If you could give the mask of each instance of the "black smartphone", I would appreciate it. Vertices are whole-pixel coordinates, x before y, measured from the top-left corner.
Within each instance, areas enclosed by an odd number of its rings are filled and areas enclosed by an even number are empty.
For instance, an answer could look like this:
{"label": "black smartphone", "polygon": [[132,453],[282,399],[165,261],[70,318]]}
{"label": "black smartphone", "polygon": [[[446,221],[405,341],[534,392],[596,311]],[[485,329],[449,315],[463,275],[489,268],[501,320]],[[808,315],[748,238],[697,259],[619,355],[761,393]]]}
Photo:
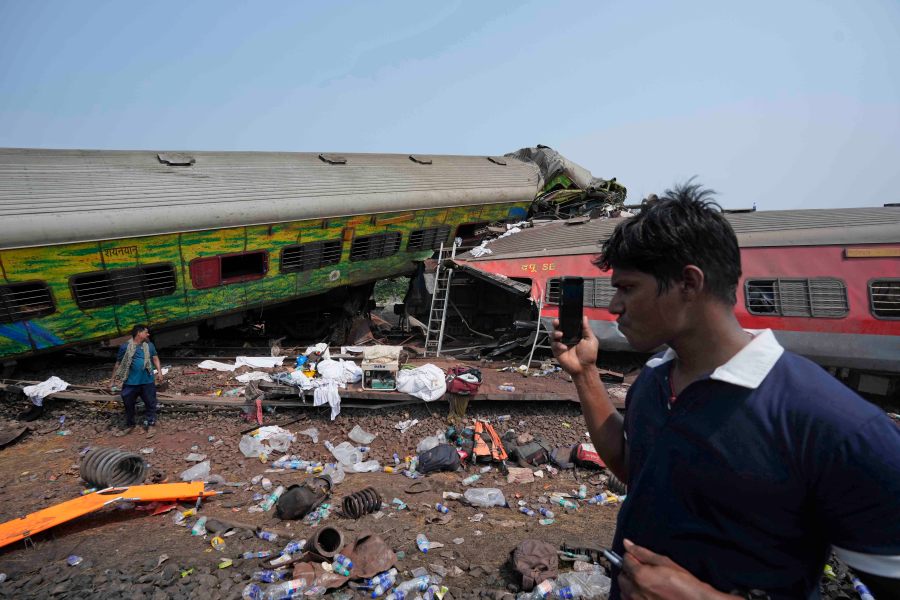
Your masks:
{"label": "black smartphone", "polygon": [[563,276],[560,281],[559,319],[560,323],[560,329],[563,333],[562,342],[568,346],[576,345],[582,338],[583,292],[584,286],[583,277]]}

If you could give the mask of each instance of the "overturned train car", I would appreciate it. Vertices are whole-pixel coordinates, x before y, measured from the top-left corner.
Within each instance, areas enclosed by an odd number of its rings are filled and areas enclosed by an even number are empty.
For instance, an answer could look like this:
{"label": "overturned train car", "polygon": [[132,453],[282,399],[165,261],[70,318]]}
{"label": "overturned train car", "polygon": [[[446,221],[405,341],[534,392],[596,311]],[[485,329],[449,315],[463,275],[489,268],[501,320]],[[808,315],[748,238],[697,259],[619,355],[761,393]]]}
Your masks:
{"label": "overturned train car", "polygon": [[[900,374],[900,207],[804,210],[735,213],[727,215],[737,235],[741,249],[743,273],[737,292],[736,316],[747,329],[771,328],[785,347],[832,369],[857,389],[879,395],[900,395],[897,379]],[[547,324],[558,315],[559,278],[564,275],[585,277],[584,310],[604,350],[631,351],[608,308],[615,290],[610,286],[610,275],[592,266],[602,243],[622,219],[574,219],[546,224],[489,243],[490,254],[477,257],[464,253],[457,261],[464,273],[475,274],[505,290],[502,304],[507,307],[516,290],[526,289],[535,306],[543,299],[542,321]],[[493,302],[483,294],[467,316],[474,321],[477,314],[488,313]]]}
{"label": "overturned train car", "polygon": [[522,219],[543,183],[536,165],[513,158],[487,157],[351,154],[265,153],[109,151],[1,149],[0,164],[0,363],[81,343],[111,340],[126,335],[135,322],[151,325],[156,343],[196,338],[196,322],[234,326],[248,311],[411,272],[440,245],[456,237],[471,238],[488,223]]}

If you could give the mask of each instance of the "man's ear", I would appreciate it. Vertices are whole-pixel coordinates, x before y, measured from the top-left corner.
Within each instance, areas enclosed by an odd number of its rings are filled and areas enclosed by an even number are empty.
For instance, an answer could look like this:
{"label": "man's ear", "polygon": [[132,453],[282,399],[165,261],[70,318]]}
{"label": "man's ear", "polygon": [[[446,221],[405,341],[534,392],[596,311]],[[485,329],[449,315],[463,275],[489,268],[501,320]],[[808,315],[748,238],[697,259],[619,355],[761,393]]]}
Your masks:
{"label": "man's ear", "polygon": [[705,285],[705,276],[702,269],[694,265],[686,265],[682,271],[682,279],[679,283],[682,293],[686,300],[695,300],[704,291]]}

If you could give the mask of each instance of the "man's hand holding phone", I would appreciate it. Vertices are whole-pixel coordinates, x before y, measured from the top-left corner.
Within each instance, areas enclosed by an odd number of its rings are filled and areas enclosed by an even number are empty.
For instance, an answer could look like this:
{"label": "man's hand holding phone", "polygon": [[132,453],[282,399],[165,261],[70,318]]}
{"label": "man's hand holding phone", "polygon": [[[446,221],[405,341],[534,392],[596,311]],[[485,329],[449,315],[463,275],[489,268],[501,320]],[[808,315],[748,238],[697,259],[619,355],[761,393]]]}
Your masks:
{"label": "man's hand holding phone", "polygon": [[552,351],[560,366],[568,373],[573,376],[579,375],[587,368],[594,368],[598,356],[599,342],[590,327],[587,318],[582,317],[582,338],[574,345],[570,346],[562,343],[563,333],[560,329],[560,321],[557,319],[553,321],[554,330],[551,334],[552,341],[551,346]]}

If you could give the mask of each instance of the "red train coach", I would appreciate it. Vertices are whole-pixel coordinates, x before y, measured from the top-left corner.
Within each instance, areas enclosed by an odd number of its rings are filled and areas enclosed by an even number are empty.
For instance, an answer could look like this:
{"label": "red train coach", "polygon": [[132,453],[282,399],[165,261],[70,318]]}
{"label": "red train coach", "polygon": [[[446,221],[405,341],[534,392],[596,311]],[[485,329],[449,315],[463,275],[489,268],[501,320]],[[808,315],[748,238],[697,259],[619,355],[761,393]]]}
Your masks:
{"label": "red train coach", "polygon": [[[892,380],[900,376],[900,207],[796,210],[732,213],[727,215],[737,235],[741,249],[743,273],[737,293],[736,315],[743,327],[750,329],[771,328],[784,346],[830,368],[863,391],[884,395],[891,393]],[[585,277],[585,312],[604,349],[631,351],[608,308],[614,292],[607,274],[592,265],[602,243],[622,219],[574,219],[537,226],[487,244],[490,253],[476,258],[470,252],[457,258],[461,266],[531,284],[531,297],[544,303],[541,316],[545,323],[558,315],[559,278],[565,274]]]}

